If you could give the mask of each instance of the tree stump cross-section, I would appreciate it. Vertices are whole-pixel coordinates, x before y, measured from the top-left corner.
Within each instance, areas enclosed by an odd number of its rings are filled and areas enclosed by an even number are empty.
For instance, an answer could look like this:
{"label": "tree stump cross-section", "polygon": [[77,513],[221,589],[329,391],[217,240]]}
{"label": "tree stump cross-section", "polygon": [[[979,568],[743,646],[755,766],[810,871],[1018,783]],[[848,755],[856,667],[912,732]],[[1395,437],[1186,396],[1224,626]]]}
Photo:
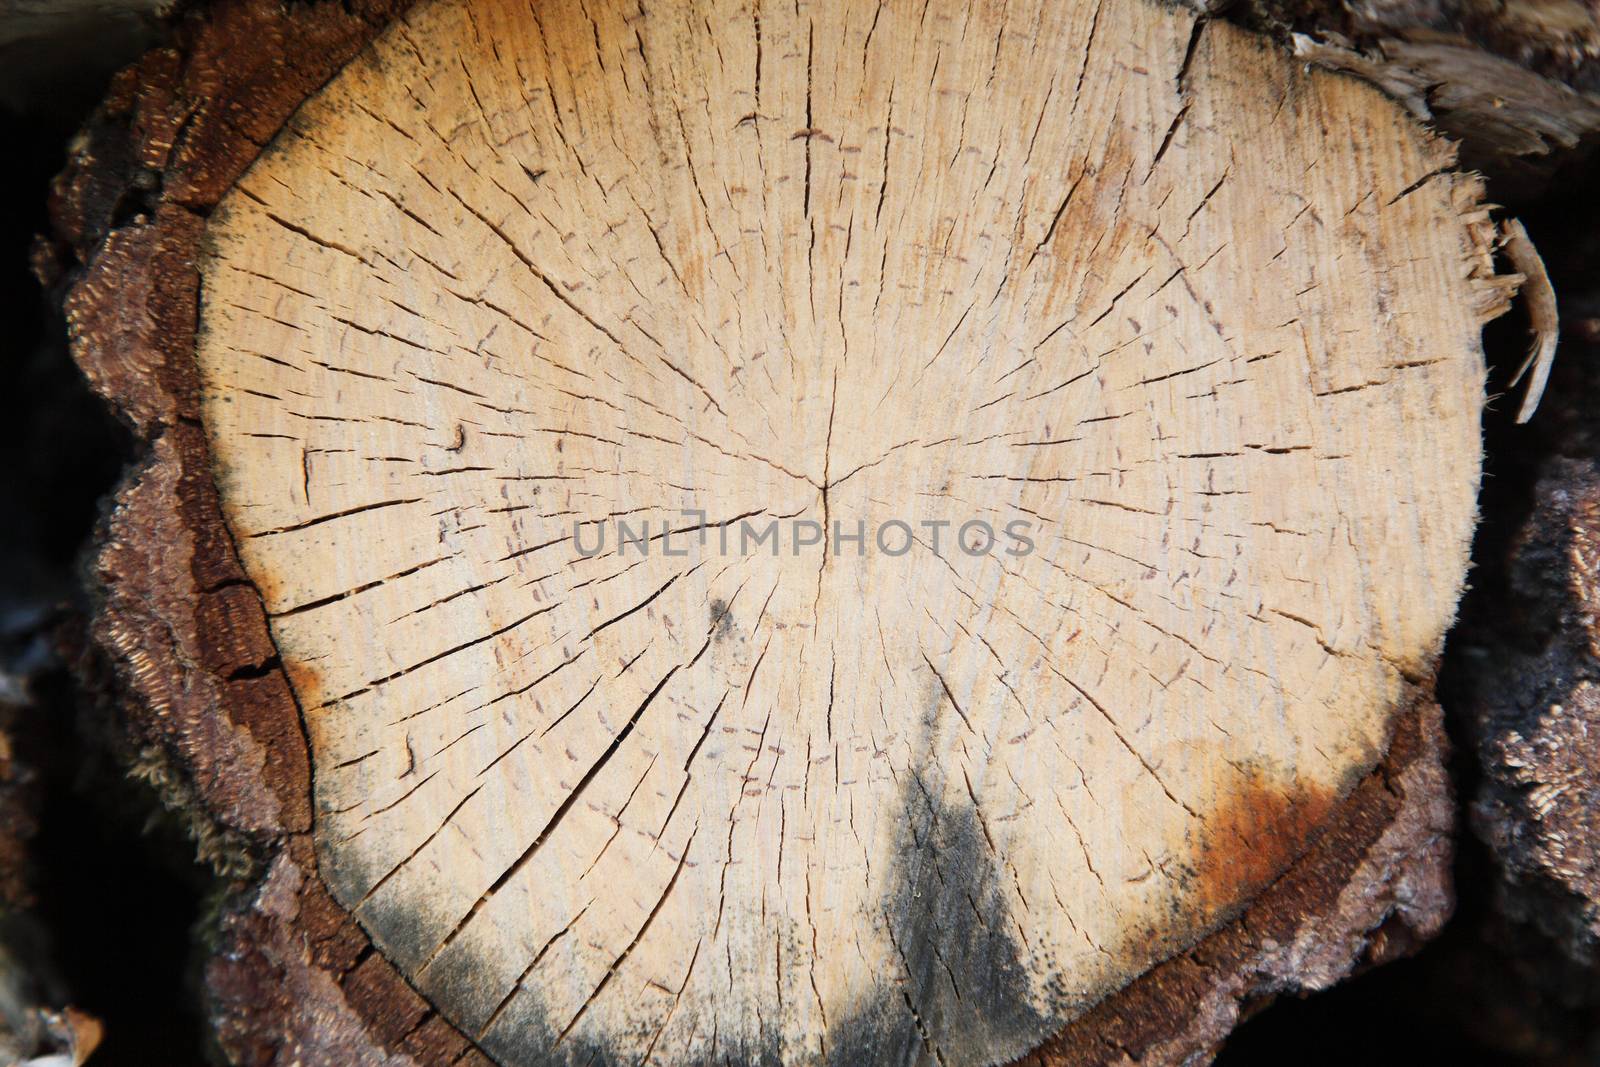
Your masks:
{"label": "tree stump cross-section", "polygon": [[1387,752],[1401,711],[1424,701],[1465,572],[1479,474],[1480,323],[1499,306],[1475,179],[1452,171],[1453,151],[1359,81],[1296,68],[1266,41],[1146,0],[779,4],[431,0],[397,17],[298,110],[215,204],[196,250],[200,310],[191,352],[208,464],[223,518],[298,705],[309,761],[314,871],[401,977],[496,1063],[1002,1063],[1030,1054],[1130,983],[1243,913],[1319,840]]}

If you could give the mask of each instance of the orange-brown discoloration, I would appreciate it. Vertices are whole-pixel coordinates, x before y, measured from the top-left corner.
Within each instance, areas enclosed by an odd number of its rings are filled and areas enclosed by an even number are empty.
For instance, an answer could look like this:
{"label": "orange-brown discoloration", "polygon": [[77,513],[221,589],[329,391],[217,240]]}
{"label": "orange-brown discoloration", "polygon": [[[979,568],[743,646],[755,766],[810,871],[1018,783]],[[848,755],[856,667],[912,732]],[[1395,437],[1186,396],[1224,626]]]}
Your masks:
{"label": "orange-brown discoloration", "polygon": [[1305,850],[1323,828],[1338,799],[1332,791],[1322,786],[1296,784],[1287,788],[1255,771],[1230,794],[1220,798],[1214,810],[1208,813],[1206,833],[1200,842],[1193,880],[1191,901],[1198,912],[1212,922],[1221,918],[1237,901],[1249,899],[1283,873]]}
{"label": "orange-brown discoloration", "polygon": [[253,585],[259,593],[263,605],[269,613],[282,607],[284,603],[281,580],[273,572],[257,567],[250,577]]}
{"label": "orange-brown discoloration", "polygon": [[286,660],[284,665],[286,674],[301,708],[316,707],[322,703],[326,695],[320,673],[315,666],[302,660]]}
{"label": "orange-brown discoloration", "polygon": [[[1426,699],[1411,698],[1397,711],[1391,740],[1378,765],[1337,799],[1331,791],[1285,791],[1256,776],[1234,795],[1229,820],[1236,834],[1222,830],[1197,874],[1203,885],[1232,876],[1264,878],[1245,911],[1192,946],[1157,964],[1115,996],[1098,1003],[1013,1067],[1091,1067],[1105,1063],[1186,1063],[1197,1049],[1213,1051],[1236,1022],[1239,1006],[1292,988],[1302,977],[1307,931],[1313,946],[1340,945],[1344,954],[1326,956],[1324,982],[1358,965],[1402,956],[1436,931],[1448,914],[1449,825],[1451,805],[1443,769],[1445,743],[1440,709]],[[1395,909],[1387,892],[1368,892],[1349,899],[1346,887],[1367,877],[1387,887],[1403,882],[1408,903]],[[1266,851],[1247,851],[1242,839],[1258,841],[1267,835],[1277,842]],[[1293,853],[1298,838],[1305,849],[1275,872],[1272,856]]]}

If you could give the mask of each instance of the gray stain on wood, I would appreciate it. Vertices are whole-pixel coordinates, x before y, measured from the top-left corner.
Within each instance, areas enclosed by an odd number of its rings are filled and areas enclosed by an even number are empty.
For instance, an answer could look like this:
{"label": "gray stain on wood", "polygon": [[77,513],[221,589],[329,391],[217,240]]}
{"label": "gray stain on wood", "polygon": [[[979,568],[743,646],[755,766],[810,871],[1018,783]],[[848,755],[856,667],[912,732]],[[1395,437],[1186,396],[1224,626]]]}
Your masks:
{"label": "gray stain on wood", "polygon": [[901,790],[903,837],[891,879],[894,890],[886,904],[887,923],[906,970],[898,983],[891,983],[870,1009],[839,1025],[829,1039],[829,1064],[938,1065],[945,1067],[992,1062],[998,1051],[1020,1055],[1037,1046],[1052,1029],[1052,1020],[1034,1009],[1022,949],[1009,927],[1008,908],[1001,886],[1004,874],[998,854],[991,850],[975,804],[943,805],[918,784],[937,771],[925,765]]}
{"label": "gray stain on wood", "polygon": [[[1064,1022],[1066,1005],[1046,1014],[1035,1009],[1023,951],[1011,928],[1001,855],[991,845],[976,803],[944,803],[944,772],[930,759],[944,695],[935,683],[914,772],[903,775],[898,795],[900,833],[879,921],[887,927],[903,966],[900,974],[888,976],[867,1005],[828,1028],[820,1061],[832,1067],[975,1067],[1021,1056],[1037,1047]],[[633,1067],[637,1047],[652,1045],[652,1034],[617,1034],[617,1045],[595,1043],[574,1031],[558,1032],[535,994],[522,990],[513,997],[479,1039],[481,1046],[501,1063],[518,1067]],[[805,1059],[809,1050],[788,1048],[779,1035],[767,1031],[752,1042],[723,1033],[705,1060],[731,1067],[772,1067]],[[472,962],[458,961],[459,972],[451,977],[435,974],[429,985],[438,1000],[469,1005],[488,984]],[[480,1005],[461,1021],[481,1026],[491,1007]],[[703,1019],[697,1031],[714,1031],[715,1019]],[[436,986],[448,982],[448,995]]]}

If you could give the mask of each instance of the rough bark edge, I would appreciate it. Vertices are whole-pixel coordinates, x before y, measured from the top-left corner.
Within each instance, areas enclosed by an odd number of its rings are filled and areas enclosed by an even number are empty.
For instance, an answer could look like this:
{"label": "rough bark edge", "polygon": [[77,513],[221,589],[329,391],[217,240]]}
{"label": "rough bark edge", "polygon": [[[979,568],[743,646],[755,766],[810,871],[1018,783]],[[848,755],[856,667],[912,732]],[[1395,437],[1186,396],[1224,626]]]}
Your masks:
{"label": "rough bark edge", "polygon": [[[438,1064],[491,1062],[411,988],[319,881],[311,835],[310,763],[300,713],[272,642],[260,596],[244,572],[221,514],[199,415],[194,349],[198,307],[197,256],[207,214],[303,100],[334,76],[409,0],[362,0],[281,7],[269,0],[222,0],[179,24],[175,45],[153,51],[118,77],[106,102],[79,139],[51,203],[57,241],[40,255],[40,273],[69,283],[65,298],[74,356],[96,390],[132,425],[145,451],[116,494],[91,576],[98,605],[92,638],[116,683],[128,733],[144,755],[144,771],[191,817],[203,854],[235,882],[205,974],[213,1025],[224,1053],[238,1063]],[[1176,1063],[1208,1058],[1249,1005],[1278,992],[1326,987],[1362,963],[1382,962],[1432,935],[1449,915],[1450,801],[1438,709],[1418,689],[1398,715],[1387,757],[1320,821],[1320,838],[1241,915],[1100,1004],[1020,1063],[1040,1067],[1123,1062]],[[1260,812],[1273,825],[1289,812]]]}
{"label": "rough bark edge", "polygon": [[107,99],[78,139],[51,196],[55,243],[39,249],[40,273],[67,282],[65,300],[74,357],[93,386],[134,430],[143,454],[124,479],[102,528],[90,578],[97,609],[91,635],[138,757],[134,768],[189,818],[203,857],[233,882],[205,966],[207,1008],[219,1047],[233,1063],[488,1064],[486,1059],[407,985],[318,881],[311,839],[310,765],[298,707],[277,658],[259,596],[243,572],[220,511],[200,422],[194,350],[198,308],[198,247],[209,211],[304,99],[324,84],[399,10],[406,0],[282,6],[270,0],[227,0],[180,20],[171,46],[154,50],[115,79]]}

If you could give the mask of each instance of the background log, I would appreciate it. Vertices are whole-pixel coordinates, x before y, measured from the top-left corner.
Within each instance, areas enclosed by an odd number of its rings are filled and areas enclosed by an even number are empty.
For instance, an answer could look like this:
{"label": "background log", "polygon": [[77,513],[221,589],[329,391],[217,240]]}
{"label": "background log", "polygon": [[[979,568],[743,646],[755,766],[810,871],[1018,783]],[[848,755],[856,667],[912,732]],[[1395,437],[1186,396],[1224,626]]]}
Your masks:
{"label": "background log", "polygon": [[1497,195],[1507,202],[1529,201],[1546,193],[1557,183],[1583,173],[1600,137],[1600,13],[1588,0],[1514,0],[1504,3],[1481,0],[1364,0],[1335,4],[1249,0],[1229,9],[1232,16],[1282,37],[1307,61],[1368,79],[1462,144],[1462,163],[1491,176]]}

